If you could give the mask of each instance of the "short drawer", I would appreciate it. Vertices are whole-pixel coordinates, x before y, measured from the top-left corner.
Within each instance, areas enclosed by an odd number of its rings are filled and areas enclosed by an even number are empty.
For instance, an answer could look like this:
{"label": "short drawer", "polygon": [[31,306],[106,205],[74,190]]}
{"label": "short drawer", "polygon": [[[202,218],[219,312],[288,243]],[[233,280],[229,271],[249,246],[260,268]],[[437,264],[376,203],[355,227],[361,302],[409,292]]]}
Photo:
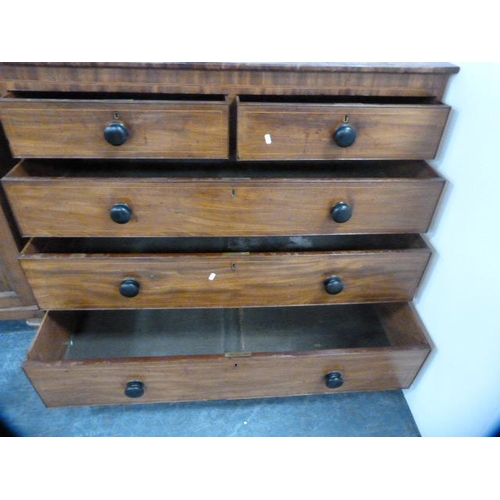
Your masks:
{"label": "short drawer", "polygon": [[404,235],[396,237],[382,236],[378,238],[358,237],[288,238],[213,240],[194,239],[180,242],[175,239],[146,240],[34,239],[21,254],[21,264],[41,309],[150,308],[229,307],[279,305],[320,304],[411,300],[432,253],[419,235]]}
{"label": "short drawer", "polygon": [[444,180],[424,162],[328,162],[322,165],[308,164],[295,167],[289,163],[250,165],[212,166],[188,165],[180,167],[155,167],[142,163],[117,163],[112,165],[85,161],[30,161],[21,161],[3,180],[3,185],[21,231],[26,236],[92,236],[96,237],[117,236],[243,236],[387,233],[423,233],[427,231],[444,185]]}
{"label": "short drawer", "polygon": [[22,368],[47,406],[96,405],[268,397],[406,388],[411,384],[430,351],[425,331],[411,305],[404,303],[390,304],[237,309],[125,311],[52,311],[47,313]]}
{"label": "short drawer", "polygon": [[243,160],[288,159],[298,160],[311,159],[430,159],[435,157],[450,110],[449,106],[441,104],[367,104],[361,103],[341,104],[238,102],[238,134],[237,147],[238,157]]}
{"label": "short drawer", "polygon": [[0,117],[14,157],[35,158],[228,158],[229,134],[228,102],[221,96],[219,100],[201,101],[178,101],[153,95],[150,99],[139,95],[126,99],[114,99],[107,96],[78,98],[71,94],[56,94],[49,97],[44,98],[38,97],[23,97],[9,96],[0,100]]}

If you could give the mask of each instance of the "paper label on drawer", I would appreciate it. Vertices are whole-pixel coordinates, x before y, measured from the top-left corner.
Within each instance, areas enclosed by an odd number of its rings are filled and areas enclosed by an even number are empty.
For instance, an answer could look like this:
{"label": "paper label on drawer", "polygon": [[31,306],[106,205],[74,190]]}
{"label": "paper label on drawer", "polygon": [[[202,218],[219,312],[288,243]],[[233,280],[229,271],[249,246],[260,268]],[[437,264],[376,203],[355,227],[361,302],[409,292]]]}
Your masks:
{"label": "paper label on drawer", "polygon": [[272,138],[270,134],[265,134],[264,137],[266,144],[270,145],[271,143],[272,145]]}
{"label": "paper label on drawer", "polygon": [[208,279],[209,281],[213,281],[216,277],[216,273],[213,273],[213,272],[209,275]]}

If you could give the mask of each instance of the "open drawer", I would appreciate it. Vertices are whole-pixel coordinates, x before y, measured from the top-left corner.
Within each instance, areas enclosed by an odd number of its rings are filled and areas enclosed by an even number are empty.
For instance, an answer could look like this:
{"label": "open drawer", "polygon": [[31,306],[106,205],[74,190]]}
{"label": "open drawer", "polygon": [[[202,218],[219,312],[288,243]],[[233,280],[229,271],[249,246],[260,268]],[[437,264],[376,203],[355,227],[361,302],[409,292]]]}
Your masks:
{"label": "open drawer", "polygon": [[422,233],[427,231],[445,182],[438,173],[423,161],[371,162],[328,162],[299,164],[292,162],[205,164],[188,163],[182,164],[139,162],[111,162],[47,160],[43,161],[28,160],[21,162],[1,180],[23,236],[93,236],[97,237],[118,236],[238,236],[385,233]]}
{"label": "open drawer", "polygon": [[229,104],[224,96],[187,96],[151,94],[75,93],[20,92],[8,94],[0,100],[0,117],[14,157],[25,158],[227,158],[229,149]]}
{"label": "open drawer", "polygon": [[51,311],[46,314],[23,367],[33,385],[47,406],[94,405],[221,399],[231,399],[407,388],[411,384],[430,351],[425,331],[411,305],[404,303],[391,304],[326,306],[287,308],[103,311]]}
{"label": "open drawer", "polygon": [[316,159],[430,159],[435,157],[450,110],[449,106],[426,99],[381,99],[357,97],[332,100],[328,98],[297,99],[288,101],[283,97],[265,100],[261,97],[241,96],[238,103],[238,158],[244,160],[289,159],[293,160]]}
{"label": "open drawer", "polygon": [[97,239],[85,238],[73,239],[57,238],[33,239],[21,253],[20,262],[40,307],[44,309],[65,309],[230,307],[404,301],[412,299],[431,255],[431,250],[420,235],[394,235],[254,238],[131,239],[127,238]]}

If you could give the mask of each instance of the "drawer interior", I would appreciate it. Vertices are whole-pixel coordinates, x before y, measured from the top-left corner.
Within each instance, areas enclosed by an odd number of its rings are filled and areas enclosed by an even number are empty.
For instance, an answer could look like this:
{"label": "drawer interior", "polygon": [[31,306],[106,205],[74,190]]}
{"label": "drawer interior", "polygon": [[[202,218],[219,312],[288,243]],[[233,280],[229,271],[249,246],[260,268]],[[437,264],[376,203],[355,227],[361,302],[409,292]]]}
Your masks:
{"label": "drawer interior", "polygon": [[46,179],[51,182],[69,179],[108,179],[112,180],[129,179],[159,180],[192,179],[263,179],[264,181],[272,179],[303,180],[344,179],[363,180],[378,179],[382,182],[393,180],[422,180],[441,179],[435,170],[425,162],[416,160],[402,161],[395,160],[385,161],[357,161],[353,160],[335,161],[330,160],[309,162],[275,161],[250,162],[238,161],[166,161],[122,160],[86,160],[82,159],[54,160],[23,160],[8,173],[4,180],[25,182],[30,180],[37,181]]}
{"label": "drawer interior", "polygon": [[403,303],[391,304],[253,308],[229,309],[140,310],[78,311],[52,311],[47,314],[37,338],[29,354],[28,361],[41,361],[46,362],[130,358],[213,356],[234,357],[273,354],[297,355],[321,351],[409,347],[424,348],[427,342],[408,305]]}
{"label": "drawer interior", "polygon": [[[68,100],[100,101],[104,100],[139,101],[227,101],[227,96],[223,94],[158,93],[136,92],[81,92],[23,91],[17,90],[9,92],[2,97],[6,99],[16,99],[49,100],[53,101]],[[242,94],[238,96],[238,103],[272,103],[323,104],[357,104],[368,105],[373,104],[378,105],[382,104],[409,105],[440,104],[434,97],[426,96],[375,96],[361,95],[351,96],[341,95],[337,96],[319,95],[254,95]]]}
{"label": "drawer interior", "polygon": [[88,255],[133,254],[208,253],[253,252],[257,253],[276,252],[313,252],[358,251],[370,252],[375,251],[392,251],[421,250],[428,251],[428,245],[419,234],[396,234],[394,235],[349,235],[265,237],[222,237],[142,238],[34,238],[26,245],[21,254],[22,258],[40,258],[44,255],[52,257],[56,254],[71,254],[75,257]]}
{"label": "drawer interior", "polygon": [[7,94],[1,98],[8,100],[16,100],[23,99],[49,101],[112,101],[190,101],[201,102],[205,101],[216,102],[226,102],[226,96],[221,94],[211,94],[147,93],[117,92],[61,92],[39,91],[14,91]]}
{"label": "drawer interior", "polygon": [[[271,308],[267,309],[245,309],[189,310],[160,311],[154,310],[101,312],[84,316],[78,325],[65,354],[65,359],[87,359],[101,357],[109,358],[143,356],[150,357],[225,354],[239,355],[251,352],[294,352],[357,347],[378,347],[390,345],[374,310],[369,308],[357,311],[342,308],[333,313],[326,308],[313,307],[302,309]],[[356,315],[353,321],[352,312]]]}
{"label": "drawer interior", "polygon": [[374,104],[378,105],[382,104],[407,105],[432,104],[442,104],[432,96],[379,96],[357,95],[350,96],[346,95],[333,96],[325,95],[306,95],[302,96],[284,95],[239,95],[237,100],[241,103],[277,103],[281,104],[285,103],[302,104],[358,104],[367,105]]}
{"label": "drawer interior", "polygon": [[[202,309],[110,311],[49,311],[45,317],[23,367],[46,406],[111,404],[244,398],[327,393],[332,391],[385,390],[408,387],[430,352],[427,336],[411,304],[400,302],[388,304],[297,307],[288,308],[280,307],[206,310]],[[341,378],[340,385],[327,385],[328,375],[334,373]]]}

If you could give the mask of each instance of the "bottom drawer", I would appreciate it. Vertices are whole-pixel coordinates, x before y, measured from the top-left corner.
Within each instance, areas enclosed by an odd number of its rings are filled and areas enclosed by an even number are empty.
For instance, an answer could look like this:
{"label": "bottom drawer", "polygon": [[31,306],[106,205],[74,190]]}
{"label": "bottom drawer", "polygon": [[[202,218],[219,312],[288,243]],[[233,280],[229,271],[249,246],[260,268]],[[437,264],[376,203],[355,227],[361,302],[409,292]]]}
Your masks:
{"label": "bottom drawer", "polygon": [[232,309],[67,311],[52,311],[47,313],[22,368],[47,406],[94,405],[200,400],[249,398],[405,388],[411,384],[430,351],[424,330],[411,305],[407,303]]}

